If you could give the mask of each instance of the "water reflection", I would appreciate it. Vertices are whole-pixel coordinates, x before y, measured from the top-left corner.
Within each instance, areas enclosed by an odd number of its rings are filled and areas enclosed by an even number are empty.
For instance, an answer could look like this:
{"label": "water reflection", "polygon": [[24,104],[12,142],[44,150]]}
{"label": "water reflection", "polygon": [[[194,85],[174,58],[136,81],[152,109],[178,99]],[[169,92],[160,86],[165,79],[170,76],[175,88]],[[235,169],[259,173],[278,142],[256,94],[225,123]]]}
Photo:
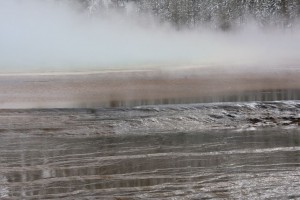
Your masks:
{"label": "water reflection", "polygon": [[82,107],[128,107],[148,105],[176,104],[202,103],[221,102],[238,102],[261,101],[271,101],[294,100],[300,100],[300,89],[275,89],[273,90],[255,90],[251,91],[225,92],[224,93],[220,92],[214,93],[213,91],[209,94],[204,95],[195,91],[194,97],[190,95],[185,97],[167,98],[158,98],[156,99],[152,98],[136,100],[119,100],[119,98],[112,98],[107,102],[100,103],[101,101],[94,103],[83,104],[77,106]]}
{"label": "water reflection", "polygon": [[6,134],[0,136],[0,177],[0,197],[21,198],[90,198],[94,197],[105,198],[156,198],[187,197],[196,199],[203,198],[281,198],[296,197],[300,195],[300,132],[296,129],[289,130],[267,130],[238,132],[234,131],[217,131],[190,133],[169,133],[150,135],[105,136],[94,138],[84,138],[54,137]]}

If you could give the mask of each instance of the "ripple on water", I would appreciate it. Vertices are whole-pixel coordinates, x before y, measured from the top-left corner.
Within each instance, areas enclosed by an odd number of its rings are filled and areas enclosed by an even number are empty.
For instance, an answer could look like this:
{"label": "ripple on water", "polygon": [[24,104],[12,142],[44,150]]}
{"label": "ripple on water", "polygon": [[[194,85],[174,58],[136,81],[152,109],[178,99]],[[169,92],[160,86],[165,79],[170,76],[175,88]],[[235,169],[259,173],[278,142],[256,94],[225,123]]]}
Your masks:
{"label": "ripple on water", "polygon": [[147,198],[168,199],[185,197],[190,199],[209,198],[246,199],[261,198],[274,198],[283,199],[300,197],[300,133],[298,129],[259,129],[255,131],[238,131],[222,130],[182,133],[174,132],[160,134],[144,135],[130,134],[119,136],[77,137],[59,137],[43,135],[16,135],[4,134],[0,136],[0,198],[55,198],[70,199],[74,198],[125,199],[143,199]]}

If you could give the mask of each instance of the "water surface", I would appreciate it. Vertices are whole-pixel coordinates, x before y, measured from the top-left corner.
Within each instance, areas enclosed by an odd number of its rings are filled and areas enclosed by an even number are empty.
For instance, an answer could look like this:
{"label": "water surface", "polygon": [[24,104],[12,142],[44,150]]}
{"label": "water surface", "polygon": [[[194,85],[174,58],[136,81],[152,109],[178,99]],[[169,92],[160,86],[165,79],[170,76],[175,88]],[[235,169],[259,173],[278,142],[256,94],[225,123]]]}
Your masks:
{"label": "water surface", "polygon": [[163,133],[143,134],[108,135],[88,137],[81,137],[59,136],[43,134],[38,135],[13,132],[8,132],[0,134],[0,195],[2,199],[75,199],[181,199],[185,197],[189,199],[241,199],[268,198],[275,199],[300,198],[300,130],[295,128],[265,128],[254,131],[221,130],[177,132],[173,131]]}

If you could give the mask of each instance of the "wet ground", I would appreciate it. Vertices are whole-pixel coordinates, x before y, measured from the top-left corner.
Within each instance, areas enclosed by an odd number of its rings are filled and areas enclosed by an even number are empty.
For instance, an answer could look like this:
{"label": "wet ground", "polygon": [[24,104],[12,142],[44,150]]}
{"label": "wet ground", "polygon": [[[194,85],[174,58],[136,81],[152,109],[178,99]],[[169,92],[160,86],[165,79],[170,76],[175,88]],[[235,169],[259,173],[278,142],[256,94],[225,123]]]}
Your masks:
{"label": "wet ground", "polygon": [[298,101],[287,101],[285,102],[230,103],[154,106],[145,106],[132,108],[90,109],[46,109],[24,110],[0,110],[0,199],[147,199],[300,199],[300,144],[299,113],[300,105]]}

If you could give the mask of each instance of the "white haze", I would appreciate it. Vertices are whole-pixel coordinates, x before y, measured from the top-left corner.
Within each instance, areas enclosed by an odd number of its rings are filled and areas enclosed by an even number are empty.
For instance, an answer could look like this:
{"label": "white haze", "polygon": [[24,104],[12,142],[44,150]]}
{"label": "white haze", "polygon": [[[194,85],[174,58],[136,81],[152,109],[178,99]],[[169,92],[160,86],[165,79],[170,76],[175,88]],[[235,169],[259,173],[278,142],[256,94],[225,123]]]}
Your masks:
{"label": "white haze", "polygon": [[300,52],[300,30],[296,29],[282,30],[262,30],[250,25],[242,30],[227,32],[203,30],[185,31],[177,31],[167,26],[160,25],[147,17],[142,18],[113,13],[107,15],[91,16],[68,4],[57,1],[47,0],[0,0],[0,73],[17,72],[27,72],[78,71],[85,71],[118,68],[142,68],[156,66],[218,65],[222,66],[227,65],[280,65],[299,64]]}

